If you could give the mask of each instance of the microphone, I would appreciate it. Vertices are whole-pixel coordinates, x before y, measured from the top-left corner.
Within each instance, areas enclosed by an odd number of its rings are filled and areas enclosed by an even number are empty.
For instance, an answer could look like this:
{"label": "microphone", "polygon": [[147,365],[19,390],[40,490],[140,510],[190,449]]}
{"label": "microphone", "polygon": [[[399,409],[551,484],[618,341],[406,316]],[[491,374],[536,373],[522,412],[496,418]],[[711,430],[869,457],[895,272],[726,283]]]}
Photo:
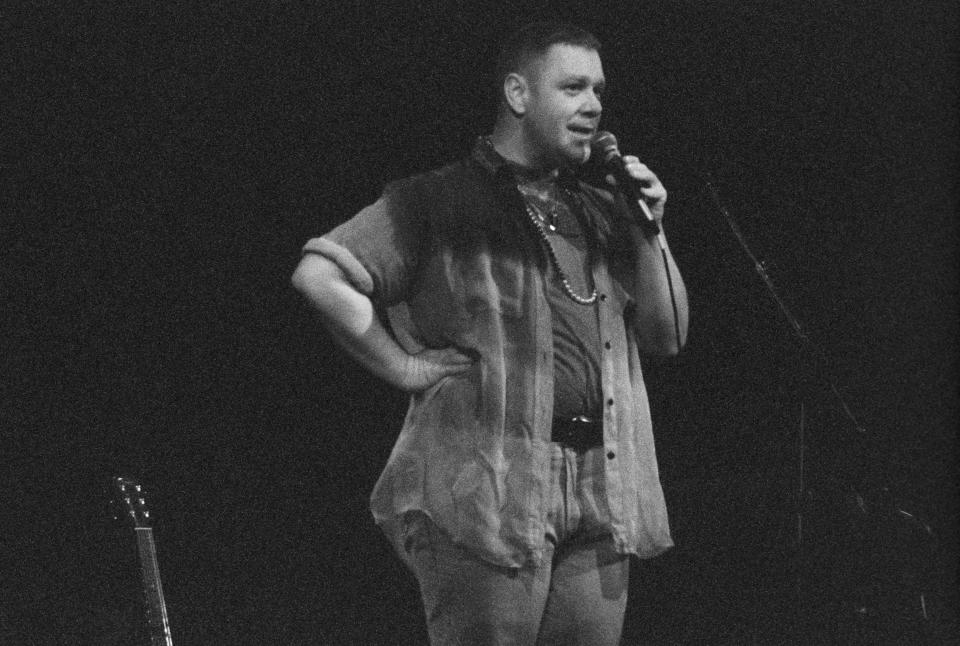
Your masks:
{"label": "microphone", "polygon": [[630,205],[636,219],[647,235],[651,236],[660,235],[660,228],[638,189],[637,180],[628,174],[625,168],[623,158],[619,150],[616,138],[610,131],[598,131],[594,136],[591,143],[591,147],[607,172],[614,176],[617,182],[617,187],[625,197]]}

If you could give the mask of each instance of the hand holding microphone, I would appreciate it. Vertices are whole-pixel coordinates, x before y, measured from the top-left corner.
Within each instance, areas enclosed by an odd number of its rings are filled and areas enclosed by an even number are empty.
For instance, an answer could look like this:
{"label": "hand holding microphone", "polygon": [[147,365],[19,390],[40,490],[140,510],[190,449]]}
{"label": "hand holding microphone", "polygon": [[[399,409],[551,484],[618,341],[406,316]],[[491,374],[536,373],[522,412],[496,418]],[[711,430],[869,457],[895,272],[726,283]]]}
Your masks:
{"label": "hand holding microphone", "polygon": [[608,173],[608,180],[619,189],[627,200],[639,223],[647,235],[653,236],[661,234],[659,222],[662,218],[667,195],[665,188],[653,172],[634,156],[621,156],[616,139],[612,133],[598,130],[591,143],[592,152],[598,159]]}

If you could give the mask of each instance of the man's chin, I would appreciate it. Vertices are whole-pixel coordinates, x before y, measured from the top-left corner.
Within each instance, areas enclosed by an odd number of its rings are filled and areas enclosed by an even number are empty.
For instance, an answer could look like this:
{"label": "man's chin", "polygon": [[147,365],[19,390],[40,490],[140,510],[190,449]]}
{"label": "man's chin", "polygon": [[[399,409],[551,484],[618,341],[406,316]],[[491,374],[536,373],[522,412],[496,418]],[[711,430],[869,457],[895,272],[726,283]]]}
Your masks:
{"label": "man's chin", "polygon": [[578,142],[567,147],[564,151],[566,164],[573,167],[578,167],[587,163],[591,156],[591,147],[589,143],[582,144]]}

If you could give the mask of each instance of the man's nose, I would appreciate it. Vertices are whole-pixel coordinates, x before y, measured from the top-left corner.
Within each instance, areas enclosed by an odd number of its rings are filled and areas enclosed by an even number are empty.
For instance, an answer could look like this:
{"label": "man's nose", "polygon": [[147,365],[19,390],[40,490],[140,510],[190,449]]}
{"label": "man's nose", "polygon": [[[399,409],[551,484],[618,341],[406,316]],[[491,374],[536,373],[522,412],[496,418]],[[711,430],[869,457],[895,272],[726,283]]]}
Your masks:
{"label": "man's nose", "polygon": [[596,93],[591,90],[588,91],[582,111],[586,114],[593,116],[599,115],[602,111],[602,106],[600,98]]}

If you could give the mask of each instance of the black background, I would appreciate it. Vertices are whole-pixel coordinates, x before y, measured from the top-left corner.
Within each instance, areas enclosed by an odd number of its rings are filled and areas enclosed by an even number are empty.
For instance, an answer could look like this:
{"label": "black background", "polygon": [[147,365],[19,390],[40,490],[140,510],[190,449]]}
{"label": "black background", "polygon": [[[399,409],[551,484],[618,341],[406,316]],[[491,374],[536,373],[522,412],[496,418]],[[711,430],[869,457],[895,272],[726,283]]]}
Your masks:
{"label": "black background", "polygon": [[[143,481],[152,513],[175,644],[415,644],[425,642],[417,590],[371,522],[366,501],[398,431],[405,398],[362,373],[335,349],[288,284],[302,244],[375,200],[384,182],[458,158],[493,124],[488,74],[502,32],[537,13],[576,20],[601,36],[609,88],[603,125],[658,172],[670,192],[667,228],[692,297],[690,346],[679,359],[647,370],[665,487],[677,549],[634,568],[624,644],[908,643],[954,635],[956,567],[956,298],[957,10],[949,2],[720,2],[475,3],[442,1],[397,3],[38,3],[3,7],[0,77],[3,347],[0,561],[0,641],[12,644],[131,643],[141,623],[133,531],[110,523],[108,477],[123,472]],[[829,371],[864,431],[855,430],[811,366],[703,186],[709,176],[788,304],[829,358]],[[798,553],[796,525],[801,402],[804,413],[803,551]]]}

